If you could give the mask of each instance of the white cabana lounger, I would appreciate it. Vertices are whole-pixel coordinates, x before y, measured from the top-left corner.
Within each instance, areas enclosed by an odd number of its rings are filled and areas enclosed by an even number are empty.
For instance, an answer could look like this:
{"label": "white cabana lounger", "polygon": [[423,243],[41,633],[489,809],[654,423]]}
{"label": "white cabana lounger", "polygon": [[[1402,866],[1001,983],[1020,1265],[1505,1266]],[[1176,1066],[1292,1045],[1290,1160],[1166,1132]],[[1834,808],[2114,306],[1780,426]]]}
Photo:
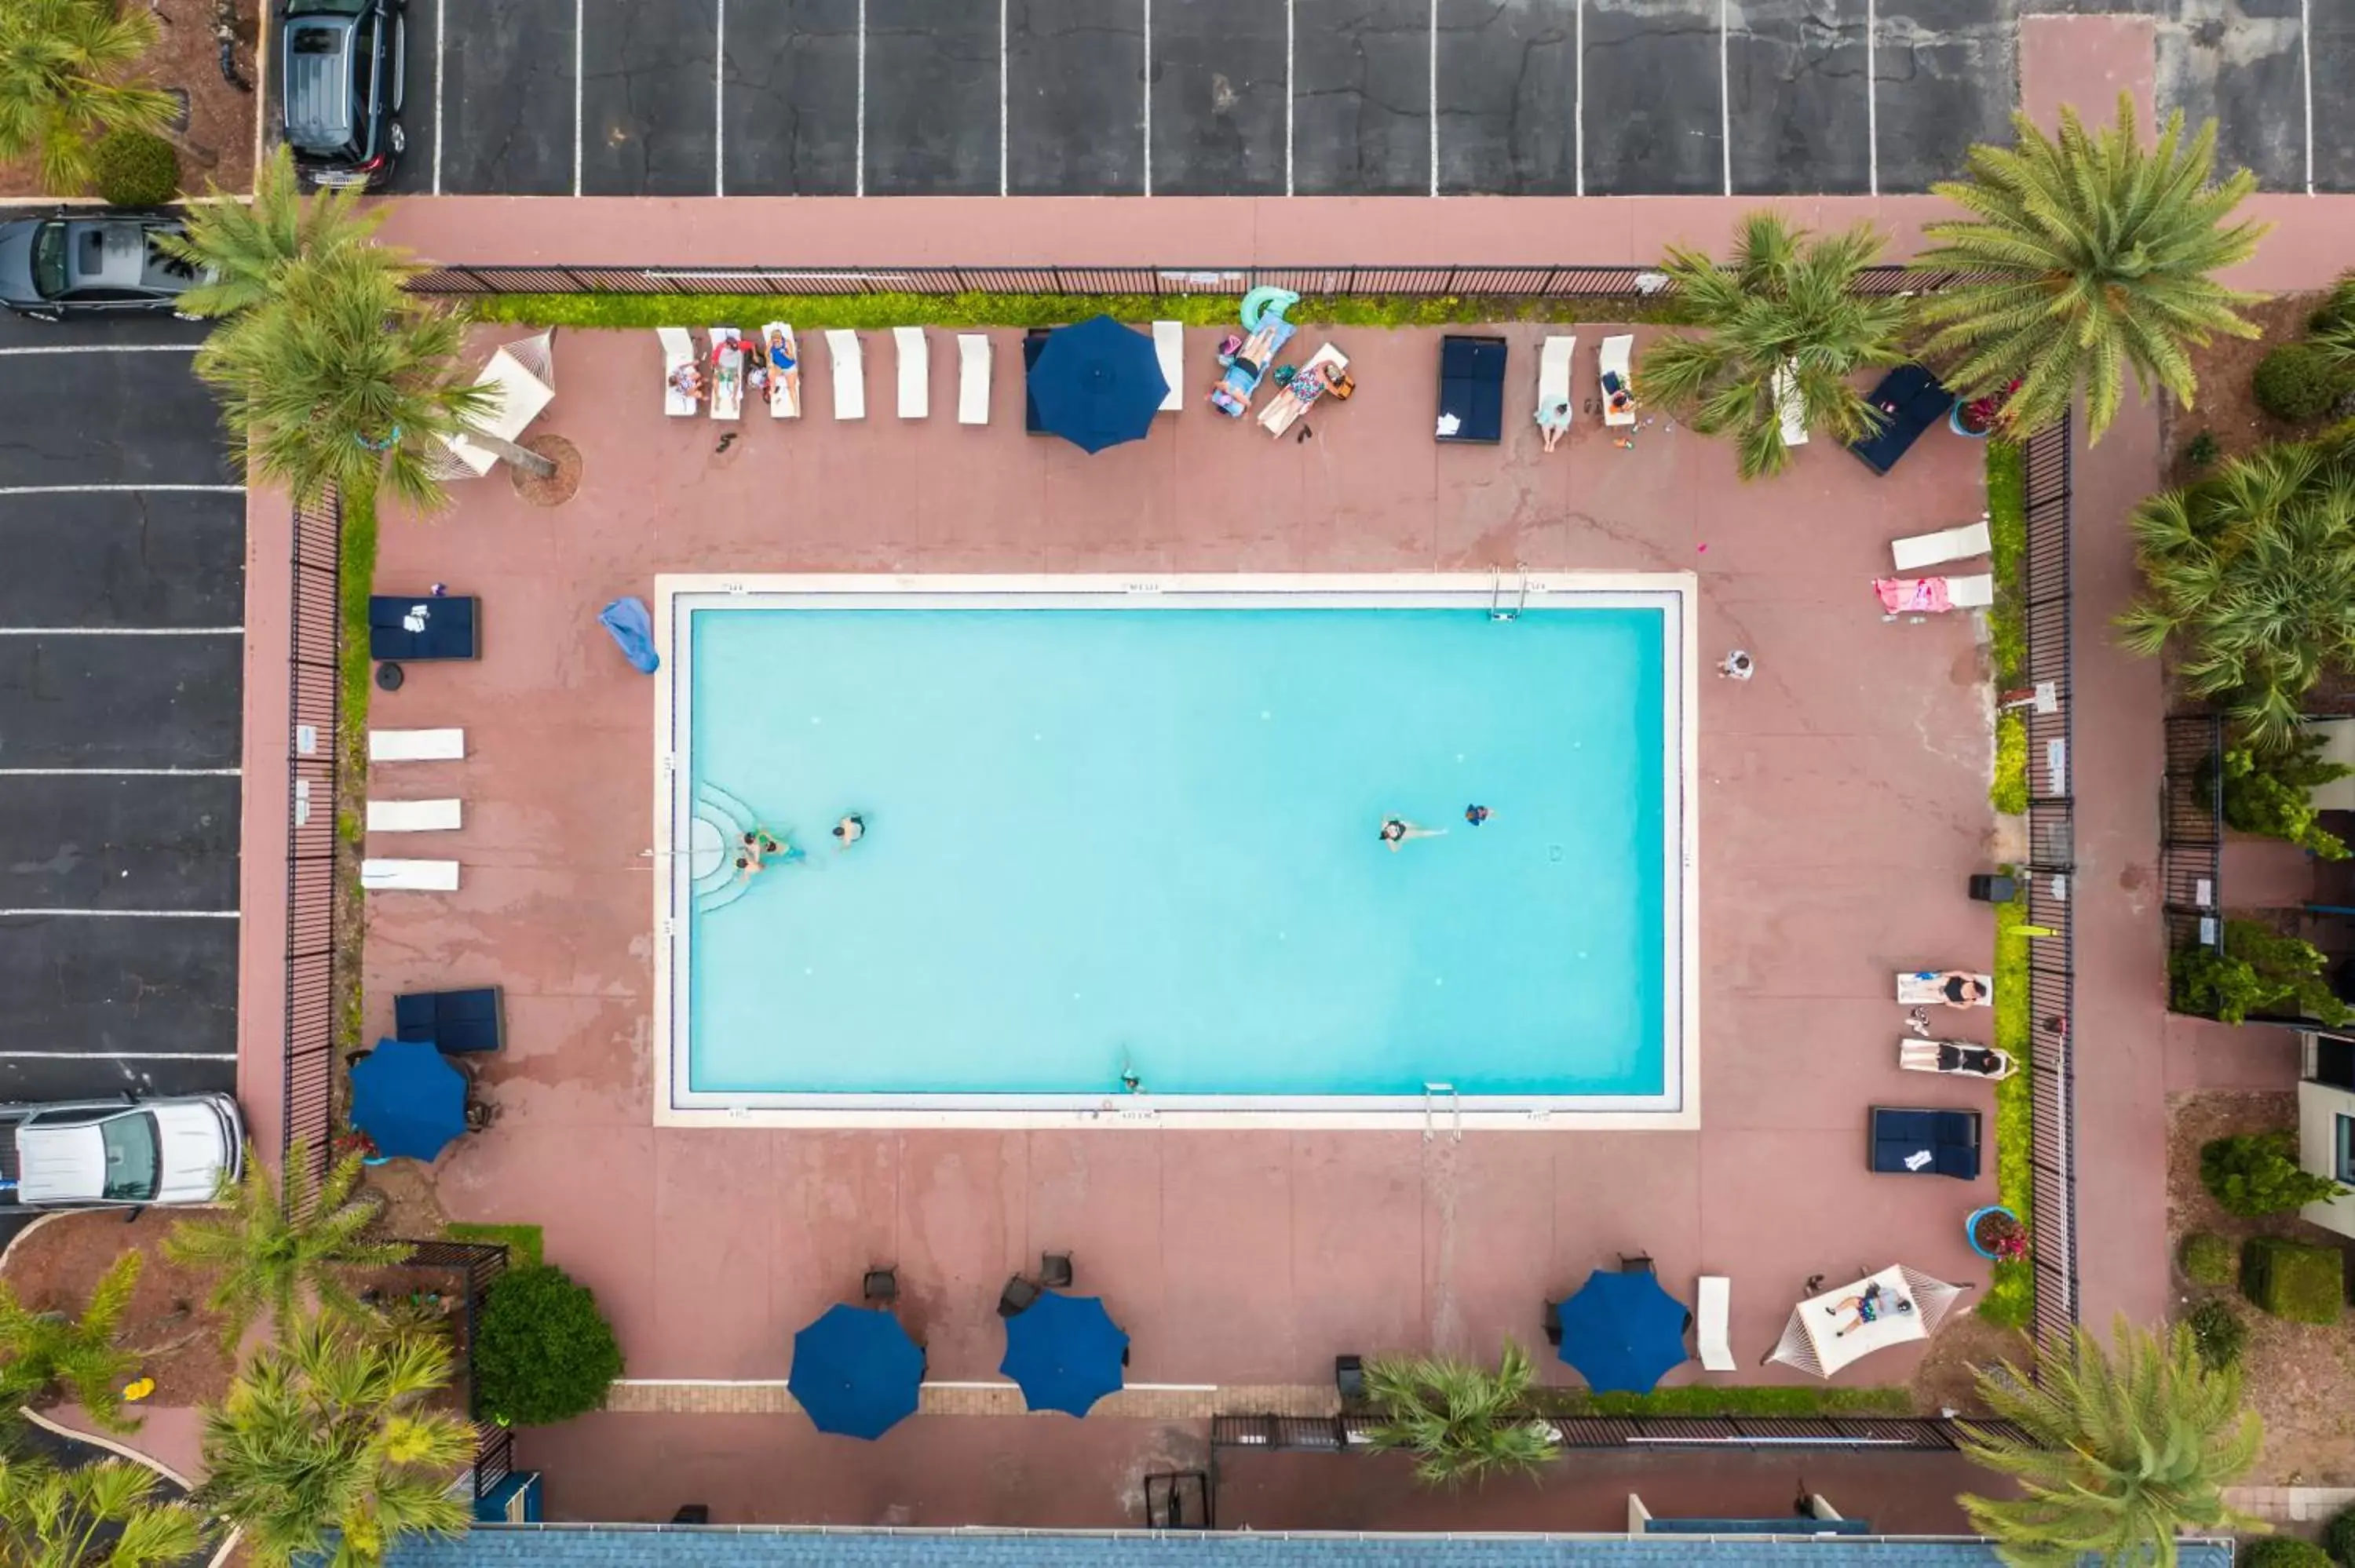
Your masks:
{"label": "white cabana lounger", "polygon": [[1798,390],[1793,361],[1786,360],[1770,377],[1770,389],[1776,401],[1780,439],[1785,449],[1807,445],[1809,435],[1806,420],[1805,402]]}
{"label": "white cabana lounger", "polygon": [[1702,1366],[1709,1372],[1732,1372],[1739,1369],[1729,1343],[1730,1277],[1700,1275],[1698,1278],[1695,1308],[1695,1342]]}
{"label": "white cabana lounger", "polygon": [[1566,427],[1572,423],[1574,406],[1572,398],[1573,358],[1577,340],[1574,335],[1550,335],[1543,340],[1539,365],[1537,399],[1538,423]]}
{"label": "white cabana lounger", "polygon": [[671,417],[693,417],[698,411],[698,398],[676,387],[673,378],[680,367],[695,364],[698,357],[690,333],[684,327],[664,326],[655,329],[663,351],[666,414]]}
{"label": "white cabana lounger", "polygon": [[922,327],[896,327],[893,332],[898,365],[898,416],[904,419],[922,419],[929,416],[929,355],[927,335]]}
{"label": "white cabana lounger", "polygon": [[979,427],[988,422],[992,362],[992,341],[983,334],[962,334],[958,335],[959,363],[958,423]]}
{"label": "white cabana lounger", "polygon": [[389,800],[371,799],[368,801],[366,825],[368,832],[408,832],[459,830],[462,826],[462,801],[456,798],[417,800]]}
{"label": "white cabana lounger", "polygon": [[1636,422],[1636,407],[1632,387],[1632,334],[1605,337],[1598,347],[1598,376],[1600,379],[1604,424],[1614,427],[1632,426]]}
{"label": "white cabana lounger", "polygon": [[779,373],[772,361],[768,394],[772,417],[777,419],[798,418],[801,414],[801,378],[799,348],[793,328],[787,323],[772,322],[762,328],[761,345],[764,355],[769,354],[773,342],[781,337],[786,356],[794,362],[794,368]]}
{"label": "white cabana lounger", "polygon": [[1942,563],[1990,555],[1991,542],[1988,523],[1983,521],[1928,534],[1894,539],[1891,546],[1895,571],[1908,573]]}
{"label": "white cabana lounger", "polygon": [[825,332],[832,370],[832,382],[835,417],[838,420],[861,419],[865,418],[863,360],[859,338],[855,331],[835,329]]}
{"label": "white cabana lounger", "polygon": [[1169,389],[1158,408],[1159,411],[1179,411],[1184,404],[1183,377],[1183,356],[1184,327],[1182,323],[1172,321],[1155,321],[1151,328],[1159,366]]}
{"label": "white cabana lounger", "polygon": [[368,736],[369,756],[371,762],[385,762],[464,759],[464,731],[460,728],[435,729],[371,730]]}
{"label": "white cabana lounger", "polygon": [[460,863],[454,860],[397,859],[364,859],[361,870],[362,889],[376,891],[404,890],[453,892],[460,888]]}
{"label": "white cabana lounger", "polygon": [[719,326],[709,329],[713,352],[709,414],[714,420],[736,420],[741,418],[743,397],[745,366],[739,334],[733,327]]}

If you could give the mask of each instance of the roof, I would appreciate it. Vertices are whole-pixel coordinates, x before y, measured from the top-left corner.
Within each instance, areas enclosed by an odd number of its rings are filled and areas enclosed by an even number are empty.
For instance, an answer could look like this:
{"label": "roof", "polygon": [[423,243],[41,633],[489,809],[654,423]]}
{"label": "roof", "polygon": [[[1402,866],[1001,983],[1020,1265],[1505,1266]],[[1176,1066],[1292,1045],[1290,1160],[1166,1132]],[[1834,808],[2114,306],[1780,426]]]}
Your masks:
{"label": "roof", "polygon": [[[1697,1558],[1764,1568],[1989,1568],[1998,1560],[1983,1542],[1892,1538],[1628,1538],[1616,1536],[1091,1532],[580,1525],[490,1525],[452,1541],[406,1541],[388,1555],[387,1568],[1665,1568]],[[2231,1568],[2229,1543],[2198,1542],[2181,1551],[2182,1568]]]}

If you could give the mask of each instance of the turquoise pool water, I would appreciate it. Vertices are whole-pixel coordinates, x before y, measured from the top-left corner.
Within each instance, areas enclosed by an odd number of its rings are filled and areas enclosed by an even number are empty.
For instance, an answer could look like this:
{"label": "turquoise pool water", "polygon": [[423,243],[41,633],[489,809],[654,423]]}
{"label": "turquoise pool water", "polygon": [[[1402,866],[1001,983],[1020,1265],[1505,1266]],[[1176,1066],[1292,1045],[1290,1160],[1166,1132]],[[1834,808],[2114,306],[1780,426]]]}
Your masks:
{"label": "turquoise pool water", "polygon": [[[713,871],[709,827],[687,951],[685,1084],[691,1095],[1101,1097],[1131,1071],[1153,1097],[1419,1097],[1435,1080],[1465,1096],[1661,1096],[1670,1074],[1665,886],[1678,853],[1667,832],[1668,639],[1660,608],[1532,608],[1507,624],[1470,604],[1441,609],[700,609],[690,617],[689,768],[698,812],[714,824],[754,820],[805,853],[746,880]],[[1377,834],[1390,814],[1447,832],[1388,852]],[[864,815],[866,841],[838,852],[828,830],[847,810]],[[1476,829],[1462,815],[1476,801],[1494,814]]]}

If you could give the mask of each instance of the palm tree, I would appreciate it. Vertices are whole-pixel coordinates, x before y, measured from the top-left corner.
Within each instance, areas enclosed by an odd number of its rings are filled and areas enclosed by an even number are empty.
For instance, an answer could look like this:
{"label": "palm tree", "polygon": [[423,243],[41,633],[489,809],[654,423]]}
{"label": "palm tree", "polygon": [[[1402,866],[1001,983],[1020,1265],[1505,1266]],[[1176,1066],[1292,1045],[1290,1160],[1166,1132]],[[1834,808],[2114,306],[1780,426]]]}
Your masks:
{"label": "palm tree", "polygon": [[12,1458],[0,1452],[0,1568],[150,1568],[192,1557],[202,1546],[203,1528],[199,1515],[185,1502],[154,1496],[160,1477],[144,1465],[112,1457],[64,1473],[34,1458]]}
{"label": "palm tree", "polygon": [[134,1431],[140,1423],[122,1416],[121,1382],[137,1365],[138,1354],[117,1346],[116,1335],[141,1274],[143,1255],[130,1251],[118,1257],[95,1285],[88,1305],[79,1318],[27,1309],[5,1281],[0,1281],[0,1409],[11,1409],[62,1383],[95,1421],[115,1431]]}
{"label": "palm tree", "polygon": [[1467,1480],[1482,1484],[1493,1474],[1534,1474],[1559,1457],[1553,1431],[1529,1413],[1526,1395],[1535,1378],[1528,1354],[1508,1338],[1497,1372],[1443,1357],[1383,1358],[1366,1368],[1368,1394],[1380,1411],[1381,1424],[1367,1436],[1373,1448],[1407,1450],[1417,1456],[1416,1478],[1428,1485],[1457,1486]]}
{"label": "palm tree", "polygon": [[212,201],[190,207],[185,237],[160,236],[157,243],[176,259],[208,273],[203,281],[178,296],[177,310],[204,317],[227,317],[269,300],[291,268],[349,249],[362,249],[403,282],[412,269],[403,251],[372,244],[371,237],[389,209],[361,211],[357,187],[327,187],[306,198],[301,193],[291,151],[282,145],[257,171],[251,202],[226,198],[215,188]]}
{"label": "palm tree", "polygon": [[418,512],[442,504],[432,456],[445,439],[491,413],[495,393],[455,378],[464,325],[450,311],[409,296],[372,247],[346,245],[284,270],[266,308],[247,309],[215,330],[196,356],[197,374],[218,391],[229,431],[244,445],[248,471],[288,487],[299,501],[314,498],[332,486],[348,493],[384,488]]}
{"label": "palm tree", "polygon": [[274,1178],[248,1146],[242,1180],[223,1182],[217,1200],[224,1208],[179,1220],[163,1244],[167,1259],[216,1275],[206,1305],[224,1317],[227,1341],[233,1349],[258,1314],[267,1309],[282,1333],[295,1319],[299,1298],[305,1292],[318,1306],[357,1320],[368,1315],[342,1281],[344,1270],[398,1265],[409,1255],[408,1243],[365,1240],[379,1205],[355,1193],[363,1171],[357,1152],[335,1164],[322,1181],[313,1175],[307,1145],[298,1139],[288,1150],[280,1175]]}
{"label": "palm tree", "polygon": [[2296,744],[2302,698],[2326,672],[2355,672],[2355,450],[2283,444],[2235,460],[2210,482],[2144,501],[2131,518],[2147,590],[2117,620],[2125,647],[2152,656],[2174,640],[2178,645],[2178,677],[2190,694],[2220,702],[2253,748],[2279,753]]}
{"label": "palm tree", "polygon": [[2264,1436],[2259,1416],[2242,1410],[2238,1368],[2211,1370],[2200,1358],[2189,1326],[2178,1324],[2166,1338],[2134,1330],[2120,1317],[2110,1351],[2080,1328],[2039,1350],[2032,1379],[2009,1368],[1978,1372],[1978,1390],[1993,1415],[2019,1432],[1963,1424],[1965,1452],[1978,1464],[2015,1480],[2023,1496],[1998,1500],[1966,1494],[1960,1499],[1975,1529],[1994,1540],[2004,1561],[2028,1568],[2072,1566],[2090,1555],[2106,1563],[2172,1564],[2178,1533],[2264,1529],[2225,1507],[2222,1489],[2250,1469]]}
{"label": "palm tree", "polygon": [[1877,428],[1878,414],[1847,379],[1858,369],[1899,364],[1906,304],[1896,298],[1868,298],[1856,292],[1856,279],[1879,255],[1882,241],[1868,224],[1817,239],[1771,210],[1744,215],[1732,260],[1724,269],[1697,251],[1671,246],[1661,269],[1677,283],[1678,301],[1702,333],[1665,336],[1648,348],[1638,369],[1638,390],[1645,398],[1669,409],[1703,434],[1733,437],[1743,480],[1778,473],[1791,460],[1781,432],[1786,408],[1806,429],[1826,431],[1846,443]]}
{"label": "palm tree", "polygon": [[353,1334],[325,1316],[313,1316],[257,1355],[218,1405],[205,1410],[202,1447],[208,1478],[195,1495],[199,1506],[222,1513],[240,1529],[256,1563],[278,1568],[321,1549],[327,1531],[340,1531],[335,1568],[378,1563],[399,1537],[420,1531],[450,1536],[466,1529],[469,1510],[450,1494],[451,1482],[473,1455],[474,1431],[461,1416],[427,1405],[451,1375],[450,1351],[436,1336],[365,1337]]}
{"label": "palm tree", "polygon": [[2180,111],[2169,116],[2156,146],[2146,150],[2137,133],[2132,100],[2122,93],[2115,124],[2094,135],[2065,108],[2057,142],[2043,135],[2024,114],[2015,113],[2016,147],[1975,146],[1967,155],[1971,178],[1932,187],[1974,216],[1925,227],[1933,244],[1916,261],[1987,276],[1917,302],[1916,320],[1933,330],[1923,351],[1944,365],[1946,384],[1966,399],[1999,395],[2017,381],[2001,415],[2008,430],[2020,436],[2060,419],[2083,385],[2093,439],[2098,439],[2120,407],[2124,367],[2131,364],[2146,395],[2154,381],[2190,408],[2197,385],[2187,350],[2220,334],[2254,338],[2260,330],[2235,312],[2264,296],[2227,289],[2211,275],[2250,258],[2270,224],[2225,221],[2257,182],[2245,168],[2213,183],[2216,122],[2210,119],[2186,146]]}
{"label": "palm tree", "polygon": [[114,0],[6,0],[0,4],[0,161],[17,158],[38,150],[42,180],[54,194],[78,194],[91,177],[91,141],[95,134],[126,128],[162,134],[176,111],[176,101],[161,90],[125,84],[123,77],[158,39],[155,14],[143,5],[117,5]]}

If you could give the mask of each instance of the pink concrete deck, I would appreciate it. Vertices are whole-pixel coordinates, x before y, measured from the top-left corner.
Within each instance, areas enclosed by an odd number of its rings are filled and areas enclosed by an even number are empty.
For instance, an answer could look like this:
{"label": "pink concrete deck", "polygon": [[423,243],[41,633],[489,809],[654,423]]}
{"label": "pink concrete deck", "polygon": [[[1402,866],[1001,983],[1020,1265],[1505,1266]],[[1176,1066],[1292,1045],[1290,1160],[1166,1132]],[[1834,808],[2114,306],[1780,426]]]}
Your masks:
{"label": "pink concrete deck", "polygon": [[[368,1026],[386,1026],[392,991],[430,983],[506,985],[509,1051],[488,1075],[504,1118],[444,1158],[439,1190],[460,1218],[543,1222],[549,1255],[596,1287],[637,1377],[779,1378],[790,1332],[876,1264],[893,1263],[938,1379],[993,1377],[1002,1339],[990,1306],[1007,1274],[1064,1247],[1135,1335],[1138,1383],[1317,1383],[1337,1351],[1431,1347],[1487,1354],[1508,1332],[1535,1342],[1540,1303],[1621,1250],[1649,1250],[1679,1292],[1702,1270],[1733,1276],[1733,1346],[1749,1361],[1769,1348],[1805,1276],[1903,1262],[1959,1280],[1981,1280],[1959,1223],[1993,1184],[1870,1176],[1863,1169],[1864,1107],[1870,1102],[1989,1107],[1985,1088],[1895,1069],[1892,969],[1987,958],[1989,923],[1961,885],[1987,860],[1988,735],[1970,622],[1884,625],[1868,590],[1891,537],[1977,515],[1980,449],[1936,432],[1888,480],[1820,444],[1782,482],[1744,490],[1723,447],[1656,422],[1621,450],[1589,419],[1548,460],[1532,422],[1537,329],[1516,329],[1503,448],[1443,448],[1430,440],[1436,334],[1343,333],[1362,391],[1301,447],[1189,406],[1141,443],[1095,457],[1021,433],[1018,344],[1000,334],[993,425],[831,420],[821,363],[800,425],[748,418],[731,451],[714,454],[722,425],[662,418],[653,334],[562,334],[553,429],[587,453],[587,483],[564,509],[533,512],[498,477],[464,488],[447,518],[384,520],[379,588],[412,592],[438,579],[485,601],[480,663],[414,667],[402,692],[376,698],[379,726],[464,726],[467,761],[378,769],[378,792],[464,797],[468,827],[430,846],[465,863],[464,892],[370,898]],[[629,671],[592,620],[596,607],[666,570],[1390,570],[1512,564],[1698,571],[1703,649],[1755,651],[1756,681],[1700,683],[1702,1118],[1698,1133],[1481,1135],[1455,1144],[1384,1134],[662,1130],[648,1126],[650,683]],[[1886,1353],[1848,1380],[1901,1381],[1913,1355]],[[934,408],[949,408],[950,355],[935,353]],[[1208,366],[1213,334],[1198,333],[1189,363]]]}

